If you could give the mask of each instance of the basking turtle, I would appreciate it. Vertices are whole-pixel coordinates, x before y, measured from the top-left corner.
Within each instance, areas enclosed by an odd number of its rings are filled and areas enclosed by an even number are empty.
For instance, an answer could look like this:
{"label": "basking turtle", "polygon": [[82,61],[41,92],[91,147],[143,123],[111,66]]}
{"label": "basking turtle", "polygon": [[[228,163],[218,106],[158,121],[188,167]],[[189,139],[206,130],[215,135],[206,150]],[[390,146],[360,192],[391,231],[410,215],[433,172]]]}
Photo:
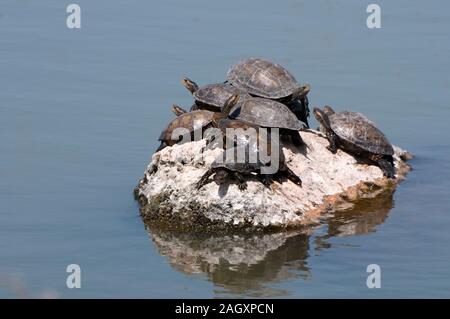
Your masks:
{"label": "basking turtle", "polygon": [[[226,118],[221,118],[217,123],[216,127],[221,131],[220,133],[223,139],[223,146],[226,147],[226,129],[230,128],[235,129],[240,129],[247,130],[250,128],[256,129],[255,130],[258,135],[257,138],[259,138],[259,126],[254,124],[248,123],[238,120],[234,120]],[[217,146],[216,140],[216,135],[207,136],[207,144],[203,151],[207,148],[213,149]],[[172,111],[177,117],[183,114],[190,113],[181,107],[177,105],[172,105]],[[246,144],[249,138],[246,136],[236,135],[233,147],[240,144]]]}
{"label": "basking turtle", "polygon": [[[183,113],[170,122],[166,128],[162,132],[159,138],[161,143],[157,150],[157,152],[161,150],[167,146],[171,146],[183,140],[183,136],[174,136],[178,139],[173,139],[173,133],[176,129],[183,128],[187,129],[190,133],[192,138],[195,131],[206,129],[211,126],[217,126],[217,122],[228,115],[230,111],[236,104],[239,99],[239,95],[232,95],[225,103],[222,112],[213,112],[205,110],[199,110],[187,113]],[[176,106],[172,108],[174,111],[180,109],[180,112],[184,110]]]}
{"label": "basking turtle", "polygon": [[[247,187],[247,183],[245,179],[244,175],[248,175],[259,170],[262,164],[258,162],[254,163],[250,163],[247,159],[244,163],[239,163],[232,161],[227,162],[224,155],[225,151],[223,153],[218,155],[209,168],[200,179],[196,184],[196,188],[199,189],[205,185],[209,183],[209,178],[212,174],[215,182],[219,185],[223,184],[231,177],[237,181],[238,187],[241,191],[245,190]],[[234,147],[229,150],[236,152],[241,151],[245,151],[245,147],[241,146],[242,147]]]}
{"label": "basking turtle", "polygon": [[[213,149],[217,147],[220,141],[215,139],[219,136],[222,140],[223,144],[221,146],[226,149],[233,147],[237,147],[251,143],[255,149],[262,147],[270,153],[271,150],[272,140],[270,132],[265,131],[265,135],[262,134],[261,128],[257,125],[227,118],[224,118],[218,121],[217,127],[220,131],[220,135],[214,135],[214,134],[207,136],[206,147],[202,149],[202,153],[206,148]],[[278,141],[274,141],[275,145],[279,145]],[[226,140],[230,138],[230,141]]]}
{"label": "basking turtle", "polygon": [[296,116],[301,120],[307,124],[307,118],[304,114],[309,114],[308,100],[307,95],[310,90],[310,85],[300,85],[292,74],[280,65],[263,59],[251,58],[239,62],[230,68],[227,74],[227,81],[233,86],[254,96],[276,100],[283,103],[289,104],[297,100],[301,101],[302,110],[296,112]]}
{"label": "basking turtle", "polygon": [[296,117],[287,106],[279,102],[263,98],[253,97],[242,100],[229,116],[231,119],[236,119],[263,127],[270,128],[280,128],[280,135],[292,137],[292,142],[297,146],[303,145],[302,139],[298,131],[304,128],[305,124]]}
{"label": "basking turtle", "polygon": [[195,99],[195,104],[192,106],[191,111],[199,109],[203,109],[215,112],[221,112],[222,109],[225,103],[231,96],[235,94],[239,94],[242,99],[246,96],[250,96],[237,88],[226,83],[218,83],[210,84],[200,87],[193,81],[188,78],[183,78],[182,83],[193,95]]}
{"label": "basking turtle", "polygon": [[[302,185],[301,179],[287,166],[284,155],[279,143],[274,146],[279,154],[271,154],[270,149],[272,148],[268,147],[268,157],[261,156],[258,140],[248,139],[242,135],[238,139],[245,139],[245,142],[227,150],[235,155],[231,159],[225,156],[226,151],[219,155],[213,162],[210,167],[196,184],[197,190],[209,182],[209,177],[214,174],[213,180],[220,185],[226,182],[230,176],[237,181],[239,190],[244,190],[248,187],[244,176],[256,173],[262,183],[268,187],[274,179],[280,181],[282,177],[286,177],[298,186]],[[228,127],[247,129],[251,126],[241,121],[235,120],[221,120],[221,129]],[[274,173],[269,173],[265,169],[271,165],[271,159],[278,159],[278,170]],[[240,161],[236,160],[238,152],[244,152],[245,157],[244,161]],[[256,153],[252,160],[251,153]]]}
{"label": "basking turtle", "polygon": [[369,120],[363,115],[359,113],[346,111],[336,113],[330,106],[325,106],[323,110],[315,107],[313,111],[316,118],[319,122],[323,131],[325,131],[329,144],[328,149],[334,154],[340,148],[369,162],[378,166],[382,170],[384,175],[390,178],[395,178],[395,171],[393,157],[394,151],[392,146],[383,133]]}

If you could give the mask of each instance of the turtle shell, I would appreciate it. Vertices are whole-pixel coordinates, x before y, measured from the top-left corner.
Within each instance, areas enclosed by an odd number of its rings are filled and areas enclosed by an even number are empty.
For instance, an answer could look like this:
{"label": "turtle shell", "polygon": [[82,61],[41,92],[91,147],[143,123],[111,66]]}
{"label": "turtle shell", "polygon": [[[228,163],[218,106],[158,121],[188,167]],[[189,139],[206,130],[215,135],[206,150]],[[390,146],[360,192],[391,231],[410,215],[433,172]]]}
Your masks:
{"label": "turtle shell", "polygon": [[178,128],[185,128],[191,132],[201,129],[205,127],[211,123],[214,117],[214,112],[203,110],[200,110],[182,114],[171,121],[161,134],[159,138],[160,141],[170,141],[172,136],[173,131]]}
{"label": "turtle shell", "polygon": [[[228,152],[233,152],[234,156],[227,158],[225,149],[221,154],[219,154],[216,158],[211,165],[211,168],[225,168],[229,170],[247,174],[258,171],[262,164],[257,159],[250,162],[249,152],[258,152],[256,144],[250,143],[248,147],[244,145],[239,146],[228,149]],[[245,161],[236,161],[237,152],[245,152]]]}
{"label": "turtle shell", "polygon": [[365,116],[364,114],[358,112],[344,111],[340,111],[342,112],[337,112],[342,116],[348,116],[352,118],[359,118],[362,120],[360,121],[365,121],[376,127],[376,124]]}
{"label": "turtle shell", "polygon": [[280,65],[263,59],[251,58],[239,62],[230,68],[227,74],[227,81],[234,86],[255,96],[263,97],[271,99],[281,99],[289,96],[300,86],[292,74]]}
{"label": "turtle shell", "polygon": [[[223,136],[226,137],[227,131],[228,129],[232,129],[236,130],[234,138],[236,145],[242,145],[257,141],[259,137],[259,126],[238,120],[225,118],[218,121],[218,127],[222,132]],[[251,137],[246,134],[253,134],[253,132],[257,135]],[[239,134],[240,132],[244,132],[245,134]],[[242,129],[243,131],[238,131]]]}
{"label": "turtle shell", "polygon": [[279,102],[267,99],[254,97],[242,99],[244,100],[239,103],[237,108],[232,111],[229,117],[234,119],[238,119],[244,121],[264,127],[282,128],[292,130],[299,130],[303,128],[303,124],[287,106]]}
{"label": "turtle shell", "polygon": [[[211,167],[219,168],[222,167],[234,171],[245,173],[251,173],[259,170],[264,166],[270,165],[271,157],[271,151],[278,149],[278,153],[276,158],[279,162],[278,168],[281,171],[286,169],[285,158],[281,146],[281,144],[274,140],[270,140],[270,144],[262,146],[259,133],[257,132],[258,136],[256,138],[252,138],[246,135],[249,131],[244,131],[240,132],[236,132],[235,142],[237,145],[229,149],[229,152],[233,152],[233,156],[227,159],[225,151],[216,158]],[[251,128],[259,129],[257,128],[259,127],[237,120],[222,119],[224,120],[219,121],[219,128],[225,133],[226,128],[242,129],[247,130]],[[245,158],[242,158],[241,162],[235,161],[238,151],[245,153]],[[260,153],[260,147],[264,147],[262,149],[264,153]]]}
{"label": "turtle shell", "polygon": [[214,83],[202,87],[193,93],[193,95],[201,108],[201,104],[210,106],[216,111],[221,111],[221,109],[230,97],[235,94],[245,95],[242,91],[237,88],[225,83]]}
{"label": "turtle shell", "polygon": [[333,131],[339,138],[352,144],[365,151],[376,154],[387,155],[393,155],[394,151],[392,146],[384,134],[373,123],[360,113],[345,111],[333,114],[329,116],[330,124]]}

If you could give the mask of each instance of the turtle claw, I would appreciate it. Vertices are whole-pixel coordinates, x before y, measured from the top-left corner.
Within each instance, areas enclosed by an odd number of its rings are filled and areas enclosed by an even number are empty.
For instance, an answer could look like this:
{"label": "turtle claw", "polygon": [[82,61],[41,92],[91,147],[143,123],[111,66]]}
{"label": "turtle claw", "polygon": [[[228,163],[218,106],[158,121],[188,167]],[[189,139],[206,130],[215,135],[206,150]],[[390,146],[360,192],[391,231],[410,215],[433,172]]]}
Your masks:
{"label": "turtle claw", "polygon": [[208,150],[212,150],[216,148],[216,145],[212,143],[209,143],[205,145],[206,146],[201,147],[200,152],[202,154],[206,152]]}
{"label": "turtle claw", "polygon": [[202,154],[209,150],[211,150],[215,148],[210,144],[207,145],[203,146],[202,147],[200,150],[200,154]]}
{"label": "turtle claw", "polygon": [[388,178],[391,179],[395,179],[395,168],[392,162],[382,158],[383,159],[378,160],[378,165],[383,172],[383,175]]}
{"label": "turtle claw", "polygon": [[209,170],[205,172],[205,173],[195,185],[196,189],[198,190],[208,183],[209,177],[213,174],[213,170],[209,169]]}
{"label": "turtle claw", "polygon": [[202,182],[198,182],[195,184],[195,188],[198,190],[202,188],[203,184]]}
{"label": "turtle claw", "polygon": [[238,186],[239,190],[242,191],[246,190],[247,188],[247,183],[245,182],[241,183],[239,183]]}
{"label": "turtle claw", "polygon": [[261,177],[261,181],[265,187],[270,188],[272,183],[272,179],[268,176],[266,175]]}
{"label": "turtle claw", "polygon": [[327,146],[327,148],[332,154],[336,154],[337,153],[337,149],[330,146]]}
{"label": "turtle claw", "polygon": [[302,187],[302,182],[300,178],[290,178],[290,179],[292,182],[300,187]]}

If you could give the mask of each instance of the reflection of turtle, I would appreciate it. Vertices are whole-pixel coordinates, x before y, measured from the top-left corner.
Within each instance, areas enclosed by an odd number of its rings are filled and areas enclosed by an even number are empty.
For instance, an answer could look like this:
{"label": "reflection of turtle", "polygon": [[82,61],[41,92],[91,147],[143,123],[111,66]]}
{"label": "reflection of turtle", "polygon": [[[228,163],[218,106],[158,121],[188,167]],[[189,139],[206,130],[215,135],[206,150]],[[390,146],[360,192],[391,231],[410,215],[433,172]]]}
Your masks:
{"label": "reflection of turtle", "polygon": [[304,144],[298,131],[304,128],[304,123],[297,119],[296,117],[286,105],[273,100],[251,97],[253,98],[247,98],[240,102],[237,108],[228,116],[233,119],[237,119],[263,127],[272,128],[280,128],[280,135],[290,135],[295,146],[299,146]]}
{"label": "reflection of turtle", "polygon": [[[301,187],[301,179],[287,166],[283,152],[279,144],[268,136],[267,140],[268,142],[264,149],[270,157],[264,158],[259,150],[261,150],[261,140],[258,135],[256,138],[249,138],[244,135],[237,135],[236,146],[226,150],[232,154],[231,159],[225,157],[226,152],[222,153],[215,159],[210,168],[201,178],[197,184],[197,189],[208,183],[209,176],[214,175],[213,180],[220,185],[226,182],[230,176],[238,182],[238,186],[240,190],[245,190],[248,186],[243,176],[256,172],[261,181],[268,187],[273,179],[280,180],[281,177],[285,177]],[[259,129],[255,126],[238,120],[223,119],[219,121],[218,126],[223,132],[228,128],[247,130],[251,128]],[[271,164],[270,159],[278,159],[278,168],[277,172],[269,174],[263,169]],[[240,154],[245,154],[245,159],[238,162],[236,152],[243,152]],[[278,154],[271,154],[272,149],[276,150]],[[252,160],[252,152],[255,156],[255,161]],[[260,133],[257,129],[256,133]]]}
{"label": "reflection of turtle", "polygon": [[367,160],[381,168],[385,176],[391,178],[395,178],[395,170],[393,162],[394,149],[383,133],[370,121],[362,114],[348,111],[335,113],[331,107],[325,106],[323,111],[318,108],[314,108],[314,114],[325,132],[330,144],[328,147],[332,153],[336,153],[339,147],[346,151],[363,159]]}
{"label": "reflection of turtle", "polygon": [[241,98],[244,98],[247,94],[235,87],[225,83],[219,83],[211,84],[200,87],[193,81],[187,78],[183,78],[182,83],[193,95],[195,99],[195,104],[192,106],[191,111],[201,109],[203,109],[215,112],[220,112],[228,99],[235,94],[239,94]]}
{"label": "reflection of turtle", "polygon": [[308,108],[308,100],[307,95],[310,90],[310,85],[300,85],[296,80],[292,74],[280,65],[263,59],[252,58],[240,62],[231,67],[227,75],[227,81],[232,85],[241,90],[249,93],[254,96],[266,98],[279,101],[283,103],[290,103],[300,99],[303,110],[296,112],[297,117],[306,123],[308,119],[304,116],[309,113]]}
{"label": "reflection of turtle", "polygon": [[[184,128],[193,136],[195,131],[206,129],[211,126],[217,126],[217,122],[228,115],[230,111],[235,105],[239,99],[239,95],[232,95],[225,104],[222,112],[212,112],[204,110],[199,110],[187,113],[183,113],[170,122],[160,135],[159,140],[161,144],[157,150],[159,151],[167,146],[171,146],[183,140],[183,136],[176,134],[178,136],[173,136],[176,129]],[[178,110],[178,107],[174,107],[173,110]],[[184,111],[180,108],[181,111]]]}

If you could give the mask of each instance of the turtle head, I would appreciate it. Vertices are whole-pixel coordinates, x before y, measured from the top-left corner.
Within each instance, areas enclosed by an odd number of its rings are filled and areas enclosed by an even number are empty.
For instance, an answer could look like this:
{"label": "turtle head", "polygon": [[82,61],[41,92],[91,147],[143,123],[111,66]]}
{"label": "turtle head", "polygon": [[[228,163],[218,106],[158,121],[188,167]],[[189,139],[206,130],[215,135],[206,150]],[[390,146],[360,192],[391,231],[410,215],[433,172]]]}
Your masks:
{"label": "turtle head", "polygon": [[309,93],[311,88],[309,84],[305,84],[300,86],[294,91],[292,95],[292,99],[293,101],[299,99],[303,98],[304,97]]}
{"label": "turtle head", "polygon": [[199,88],[197,84],[193,81],[186,77],[185,76],[182,80],[182,83],[192,94],[196,92]]}
{"label": "turtle head", "polygon": [[226,169],[218,169],[215,174],[213,178],[214,182],[219,185],[220,185],[226,182],[228,178],[229,174]]}
{"label": "turtle head", "polygon": [[228,116],[233,107],[236,105],[239,100],[240,96],[239,94],[234,94],[229,98],[228,98],[224,105],[222,109],[221,115],[223,118]]}
{"label": "turtle head", "polygon": [[331,127],[330,122],[328,116],[324,111],[317,107],[316,106],[313,110],[314,115],[315,117],[322,127],[328,130],[331,130]]}
{"label": "turtle head", "polygon": [[172,112],[177,116],[179,116],[185,113],[186,113],[188,112],[179,106],[175,104],[173,104],[172,107]]}
{"label": "turtle head", "polygon": [[332,108],[331,106],[327,105],[325,106],[324,106],[323,110],[325,113],[326,114],[329,116],[333,114],[335,114],[335,112]]}

